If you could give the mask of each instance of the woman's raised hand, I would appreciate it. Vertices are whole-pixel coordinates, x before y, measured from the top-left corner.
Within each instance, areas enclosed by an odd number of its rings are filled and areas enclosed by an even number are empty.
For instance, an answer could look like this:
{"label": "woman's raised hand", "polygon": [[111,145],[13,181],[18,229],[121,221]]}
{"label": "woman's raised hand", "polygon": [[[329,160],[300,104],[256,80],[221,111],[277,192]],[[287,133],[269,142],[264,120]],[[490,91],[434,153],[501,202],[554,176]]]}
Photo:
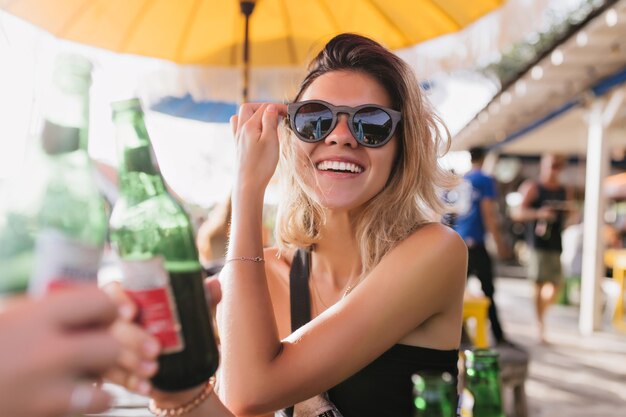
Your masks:
{"label": "woman's raised hand", "polygon": [[279,155],[278,127],[280,118],[286,116],[287,106],[283,104],[267,103],[246,103],[240,106],[238,115],[232,117],[230,121],[237,149],[237,171],[236,186],[249,190],[265,189],[275,171]]}

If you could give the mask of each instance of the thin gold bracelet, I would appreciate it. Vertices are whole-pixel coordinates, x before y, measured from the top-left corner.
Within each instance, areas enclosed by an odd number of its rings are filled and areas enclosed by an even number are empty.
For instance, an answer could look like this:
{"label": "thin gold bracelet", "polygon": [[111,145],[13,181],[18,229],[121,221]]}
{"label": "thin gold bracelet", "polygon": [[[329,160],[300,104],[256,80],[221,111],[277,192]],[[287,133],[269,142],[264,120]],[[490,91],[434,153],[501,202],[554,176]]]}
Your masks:
{"label": "thin gold bracelet", "polygon": [[157,417],[161,417],[184,416],[196,408],[211,396],[214,391],[215,378],[213,375],[206,383],[201,392],[189,401],[178,407],[166,408],[161,408],[157,406],[155,401],[151,399],[148,406],[149,411]]}
{"label": "thin gold bracelet", "polygon": [[225,264],[234,261],[248,261],[253,262],[260,263],[264,262],[264,258],[260,256],[254,257],[247,257],[244,256],[240,257],[236,257],[228,259],[225,260]]}

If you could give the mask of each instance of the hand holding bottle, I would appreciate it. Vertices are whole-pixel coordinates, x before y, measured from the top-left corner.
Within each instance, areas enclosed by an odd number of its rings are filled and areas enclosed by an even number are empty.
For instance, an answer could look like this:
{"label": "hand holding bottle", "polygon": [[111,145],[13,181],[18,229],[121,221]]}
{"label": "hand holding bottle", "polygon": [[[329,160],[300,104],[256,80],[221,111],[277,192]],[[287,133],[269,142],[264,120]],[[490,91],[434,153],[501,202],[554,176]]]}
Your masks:
{"label": "hand holding bottle", "polygon": [[15,417],[64,416],[74,413],[95,413],[107,410],[110,400],[109,395],[92,384],[94,380],[115,364],[124,351],[109,330],[117,315],[115,304],[101,291],[90,285],[78,285],[74,288],[60,290],[37,300],[24,298],[12,300],[0,314],[0,356],[4,358],[0,362],[0,415]]}
{"label": "hand holding bottle", "polygon": [[[198,392],[198,386],[188,390],[174,392],[160,391],[152,387],[148,379],[156,373],[158,365],[155,361],[160,352],[160,347],[156,339],[150,335],[135,322],[138,310],[131,297],[127,295],[119,283],[114,282],[106,285],[105,290],[112,298],[118,306],[120,314],[112,329],[112,333],[116,338],[119,344],[125,348],[124,354],[120,358],[116,366],[106,373],[105,378],[109,381],[123,386],[132,391],[145,395],[149,394],[164,401],[171,401],[176,402],[177,399],[189,397]],[[221,288],[217,277],[205,280],[205,287],[209,296],[210,305],[214,310],[221,297]]]}

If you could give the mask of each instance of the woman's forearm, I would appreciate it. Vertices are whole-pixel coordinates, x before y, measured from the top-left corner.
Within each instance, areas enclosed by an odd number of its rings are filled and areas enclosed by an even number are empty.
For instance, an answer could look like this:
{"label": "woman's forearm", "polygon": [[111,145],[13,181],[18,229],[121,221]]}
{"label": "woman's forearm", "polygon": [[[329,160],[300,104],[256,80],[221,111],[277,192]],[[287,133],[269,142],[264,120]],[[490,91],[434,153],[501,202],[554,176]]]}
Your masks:
{"label": "woman's forearm", "polygon": [[[267,381],[269,366],[280,350],[280,342],[265,274],[264,263],[247,259],[228,262],[220,275],[224,297],[219,307],[218,320],[222,342],[221,395],[226,404],[236,413],[240,413],[248,407],[253,393],[257,393],[267,386]],[[244,258],[253,258],[263,255],[262,239],[262,220],[263,194],[257,190],[238,190],[233,193],[233,210],[228,259]]]}

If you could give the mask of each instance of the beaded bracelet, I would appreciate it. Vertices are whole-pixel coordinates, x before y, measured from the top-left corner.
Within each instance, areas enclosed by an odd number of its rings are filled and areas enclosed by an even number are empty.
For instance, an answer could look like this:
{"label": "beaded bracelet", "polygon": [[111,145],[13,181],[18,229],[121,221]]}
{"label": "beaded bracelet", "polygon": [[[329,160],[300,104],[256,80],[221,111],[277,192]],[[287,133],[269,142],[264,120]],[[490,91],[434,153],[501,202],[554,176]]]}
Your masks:
{"label": "beaded bracelet", "polygon": [[215,377],[211,377],[206,383],[201,392],[189,401],[181,406],[170,408],[162,408],[158,407],[153,399],[150,400],[148,408],[151,413],[158,417],[162,417],[181,416],[185,415],[196,408],[207,399],[210,397],[214,390]]}
{"label": "beaded bracelet", "polygon": [[264,262],[264,261],[263,257],[259,256],[255,257],[247,257],[243,256],[241,257],[236,257],[228,259],[225,260],[225,264],[226,263],[234,261],[247,261],[259,263]]}

